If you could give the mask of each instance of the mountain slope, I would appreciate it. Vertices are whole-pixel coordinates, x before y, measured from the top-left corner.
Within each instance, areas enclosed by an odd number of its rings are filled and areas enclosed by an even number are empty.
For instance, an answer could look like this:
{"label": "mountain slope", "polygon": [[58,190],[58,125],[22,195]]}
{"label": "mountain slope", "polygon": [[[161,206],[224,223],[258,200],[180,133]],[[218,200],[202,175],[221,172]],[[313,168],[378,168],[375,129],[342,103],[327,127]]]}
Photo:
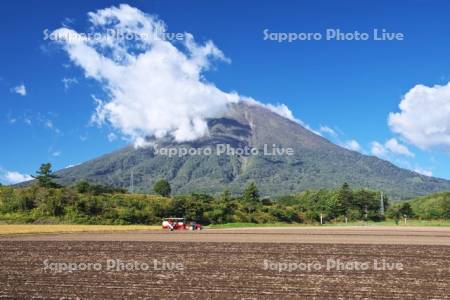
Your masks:
{"label": "mountain slope", "polygon": [[178,157],[156,154],[152,147],[135,149],[130,146],[74,167],[58,171],[61,183],[70,184],[82,179],[123,187],[129,187],[132,171],[135,189],[139,191],[150,191],[155,181],[162,178],[169,180],[175,193],[205,192],[214,193],[222,191],[227,186],[232,192],[239,193],[248,182],[255,181],[263,194],[272,196],[298,192],[306,189],[329,188],[337,187],[347,182],[354,188],[368,188],[384,190],[392,198],[406,198],[450,189],[450,181],[428,177],[397,167],[386,161],[342,148],[315,134],[296,123],[280,116],[261,106],[241,102],[230,106],[223,116],[208,121],[209,135],[190,143],[177,144],[167,139],[155,141],[160,148],[169,147],[185,148],[190,147],[203,149],[221,144],[227,144],[234,148],[250,147],[260,149],[267,145],[270,149],[274,143],[277,147],[292,148],[295,155],[265,156],[260,150],[260,155],[190,155]]}

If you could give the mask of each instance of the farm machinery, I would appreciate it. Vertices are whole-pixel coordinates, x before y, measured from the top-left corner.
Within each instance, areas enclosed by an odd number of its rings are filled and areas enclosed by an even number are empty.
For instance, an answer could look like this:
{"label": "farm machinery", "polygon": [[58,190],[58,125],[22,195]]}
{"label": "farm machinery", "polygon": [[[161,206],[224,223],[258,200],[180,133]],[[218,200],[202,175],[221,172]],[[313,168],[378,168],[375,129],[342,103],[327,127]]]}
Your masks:
{"label": "farm machinery", "polygon": [[196,223],[198,222],[192,221],[188,222],[185,218],[163,218],[162,221],[162,227],[163,229],[167,229],[171,231],[178,230],[201,230],[202,228],[201,224]]}

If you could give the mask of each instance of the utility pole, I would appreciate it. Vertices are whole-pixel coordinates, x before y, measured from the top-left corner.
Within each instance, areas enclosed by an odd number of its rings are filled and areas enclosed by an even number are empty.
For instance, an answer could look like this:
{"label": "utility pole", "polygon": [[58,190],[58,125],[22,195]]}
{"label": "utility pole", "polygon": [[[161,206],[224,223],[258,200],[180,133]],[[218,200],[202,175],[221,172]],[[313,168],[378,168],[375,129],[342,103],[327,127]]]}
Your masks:
{"label": "utility pole", "polygon": [[381,215],[384,215],[385,211],[384,205],[384,201],[383,192],[381,192],[380,201],[380,211]]}
{"label": "utility pole", "polygon": [[131,170],[130,183],[130,188],[129,188],[131,193],[134,193],[134,169]]}

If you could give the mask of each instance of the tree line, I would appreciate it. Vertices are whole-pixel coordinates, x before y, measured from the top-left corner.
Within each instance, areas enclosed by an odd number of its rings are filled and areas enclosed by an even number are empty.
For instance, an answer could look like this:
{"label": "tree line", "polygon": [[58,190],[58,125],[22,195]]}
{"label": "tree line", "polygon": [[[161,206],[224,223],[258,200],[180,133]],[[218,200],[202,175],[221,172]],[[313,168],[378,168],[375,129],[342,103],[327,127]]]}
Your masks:
{"label": "tree line", "polygon": [[[164,217],[182,217],[199,222],[205,225],[239,222],[260,223],[321,223],[355,221],[382,221],[387,217],[398,221],[402,217],[421,217],[421,210],[414,211],[415,201],[391,205],[387,196],[382,197],[379,191],[360,189],[354,190],[346,183],[337,189],[311,190],[274,199],[261,197],[257,185],[253,182],[247,185],[240,195],[233,195],[226,189],[219,195],[214,196],[205,194],[171,195],[171,185],[164,179],[157,181],[153,187],[155,194],[132,194],[123,189],[110,187],[85,181],[78,182],[72,186],[64,187],[55,183],[56,175],[52,172],[50,164],[43,164],[35,176],[35,183],[26,187],[0,187],[0,222],[47,223],[112,224],[159,224]],[[448,208],[435,211],[431,218],[446,218],[450,217],[450,198],[442,197],[449,202]]]}

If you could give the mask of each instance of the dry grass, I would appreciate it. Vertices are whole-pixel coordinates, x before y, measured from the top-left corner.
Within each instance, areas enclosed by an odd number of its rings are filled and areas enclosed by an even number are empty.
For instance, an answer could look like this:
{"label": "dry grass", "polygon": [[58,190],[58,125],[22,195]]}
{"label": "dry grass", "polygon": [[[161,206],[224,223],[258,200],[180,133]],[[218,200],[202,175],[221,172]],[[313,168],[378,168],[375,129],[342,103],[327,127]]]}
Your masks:
{"label": "dry grass", "polygon": [[47,225],[21,224],[0,224],[0,235],[19,234],[42,233],[54,233],[87,232],[101,232],[124,231],[149,230],[157,230],[161,228],[161,226],[153,225],[155,226],[139,225],[73,225],[69,224]]}

